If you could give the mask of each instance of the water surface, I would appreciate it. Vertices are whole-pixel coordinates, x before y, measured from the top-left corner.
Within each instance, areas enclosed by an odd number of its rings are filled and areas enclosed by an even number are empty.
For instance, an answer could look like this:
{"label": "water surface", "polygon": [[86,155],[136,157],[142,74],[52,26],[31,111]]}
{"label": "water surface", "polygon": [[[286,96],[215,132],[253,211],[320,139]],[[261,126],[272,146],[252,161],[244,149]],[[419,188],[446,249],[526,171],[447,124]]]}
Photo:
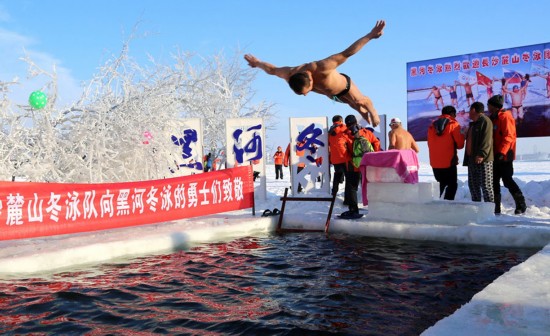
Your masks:
{"label": "water surface", "polygon": [[48,279],[36,278],[0,282],[0,334],[26,334],[147,335],[152,333],[190,335],[319,335],[330,334],[353,335],[417,335],[470,300],[472,296],[505,272],[535,253],[534,249],[450,245],[441,243],[333,235],[328,238],[321,234],[304,233],[244,238],[227,243],[211,244],[169,254],[134,259],[122,264],[103,265],[82,271],[60,273]]}

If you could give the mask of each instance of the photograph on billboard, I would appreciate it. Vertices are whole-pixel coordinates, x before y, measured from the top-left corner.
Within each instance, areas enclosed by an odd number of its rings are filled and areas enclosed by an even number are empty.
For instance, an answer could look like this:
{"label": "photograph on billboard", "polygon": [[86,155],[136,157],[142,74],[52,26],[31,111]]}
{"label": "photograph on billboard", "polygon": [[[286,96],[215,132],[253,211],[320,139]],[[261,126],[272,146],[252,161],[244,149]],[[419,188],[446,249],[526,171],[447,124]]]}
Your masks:
{"label": "photograph on billboard", "polygon": [[418,142],[427,139],[427,130],[431,122],[441,114],[442,106],[453,105],[457,111],[457,120],[463,127],[469,124],[469,106],[476,101],[482,102],[486,107],[488,98],[501,93],[505,98],[504,108],[510,111],[516,120],[517,137],[531,137],[550,136],[550,43],[541,44],[468,54],[407,63],[407,104],[408,130]]}

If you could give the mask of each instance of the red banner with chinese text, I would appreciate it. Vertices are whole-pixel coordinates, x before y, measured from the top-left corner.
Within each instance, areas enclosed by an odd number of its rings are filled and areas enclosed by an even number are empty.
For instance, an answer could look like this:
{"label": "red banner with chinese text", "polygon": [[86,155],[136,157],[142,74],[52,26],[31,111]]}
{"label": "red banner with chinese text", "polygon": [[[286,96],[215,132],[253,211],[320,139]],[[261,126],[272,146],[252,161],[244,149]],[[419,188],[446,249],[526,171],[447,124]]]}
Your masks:
{"label": "red banner with chinese text", "polygon": [[254,185],[251,165],[235,168],[188,176],[158,180],[134,182],[91,184],[41,183],[23,182],[0,182],[0,240],[18,239],[102,230],[169,221],[253,207],[254,197]]}

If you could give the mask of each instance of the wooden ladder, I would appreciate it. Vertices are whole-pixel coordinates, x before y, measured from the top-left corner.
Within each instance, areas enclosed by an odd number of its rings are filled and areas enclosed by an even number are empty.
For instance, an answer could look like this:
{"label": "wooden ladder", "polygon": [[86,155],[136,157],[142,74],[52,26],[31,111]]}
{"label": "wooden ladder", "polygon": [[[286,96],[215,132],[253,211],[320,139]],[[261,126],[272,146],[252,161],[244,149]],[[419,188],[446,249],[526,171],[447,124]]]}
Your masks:
{"label": "wooden ladder", "polygon": [[[328,233],[329,229],[330,221],[336,196],[336,194],[329,198],[327,197],[324,198],[320,197],[288,197],[288,188],[285,188],[284,196],[280,199],[283,201],[276,231],[277,233],[286,232],[323,232]],[[325,224],[324,230],[306,229],[286,229],[282,228],[283,217],[284,215],[286,203],[288,201],[305,201],[303,202],[312,201],[316,202],[325,201],[329,201],[331,202],[328,215]]]}

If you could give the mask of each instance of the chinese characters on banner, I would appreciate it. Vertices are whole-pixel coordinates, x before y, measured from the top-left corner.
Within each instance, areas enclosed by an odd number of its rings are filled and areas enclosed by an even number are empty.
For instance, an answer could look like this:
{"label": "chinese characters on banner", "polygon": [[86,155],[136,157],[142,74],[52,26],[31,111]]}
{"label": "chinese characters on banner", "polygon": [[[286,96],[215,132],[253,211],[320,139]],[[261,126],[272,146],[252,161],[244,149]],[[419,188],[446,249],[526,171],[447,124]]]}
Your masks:
{"label": "chinese characters on banner", "polygon": [[550,136],[550,57],[550,43],[548,43],[455,56],[423,61],[407,63],[407,101],[408,129],[417,141],[426,140],[428,128],[433,119],[440,115],[442,106],[451,105],[457,109],[457,120],[463,127],[469,124],[469,106],[477,100],[487,106],[487,101],[492,95],[501,94],[506,98],[504,108],[510,110],[517,122],[517,137]]}
{"label": "chinese characters on banner", "polygon": [[291,182],[293,195],[300,193],[313,194],[311,193],[330,194],[328,148],[327,117],[317,117],[315,118],[290,118],[290,133],[291,137],[290,150]]}
{"label": "chinese characters on banner", "polygon": [[265,129],[262,118],[237,118],[232,119],[226,119],[226,150],[227,156],[226,161],[227,167],[235,167],[247,165],[252,165],[256,189],[254,194],[262,199],[266,199],[267,194],[266,190],[265,161]]}
{"label": "chinese characters on banner", "polygon": [[94,184],[33,183],[27,182],[0,182],[0,240],[18,239],[101,230],[170,221],[185,218],[194,217],[253,207],[254,187],[251,166],[244,166],[236,168],[202,174],[158,180],[137,182]]}
{"label": "chinese characters on banner", "polygon": [[169,170],[172,174],[172,176],[186,176],[204,172],[203,161],[203,135],[201,119],[197,118],[183,120],[183,126],[173,134],[171,136],[171,141],[174,146],[171,152],[174,157],[173,162],[169,163]]}

